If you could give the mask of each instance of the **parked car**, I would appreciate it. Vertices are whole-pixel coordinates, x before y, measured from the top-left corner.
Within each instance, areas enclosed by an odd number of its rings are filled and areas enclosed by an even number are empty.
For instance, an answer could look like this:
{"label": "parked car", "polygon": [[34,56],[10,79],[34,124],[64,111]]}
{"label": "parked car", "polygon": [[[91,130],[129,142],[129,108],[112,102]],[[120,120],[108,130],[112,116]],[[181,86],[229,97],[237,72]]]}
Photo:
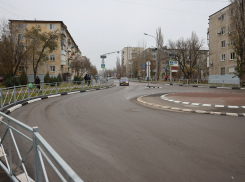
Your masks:
{"label": "parked car", "polygon": [[120,81],[119,82],[120,87],[121,85],[125,85],[129,86],[129,79],[126,77],[121,77]]}
{"label": "parked car", "polygon": [[4,77],[2,76],[0,76],[0,82],[3,82],[4,81]]}

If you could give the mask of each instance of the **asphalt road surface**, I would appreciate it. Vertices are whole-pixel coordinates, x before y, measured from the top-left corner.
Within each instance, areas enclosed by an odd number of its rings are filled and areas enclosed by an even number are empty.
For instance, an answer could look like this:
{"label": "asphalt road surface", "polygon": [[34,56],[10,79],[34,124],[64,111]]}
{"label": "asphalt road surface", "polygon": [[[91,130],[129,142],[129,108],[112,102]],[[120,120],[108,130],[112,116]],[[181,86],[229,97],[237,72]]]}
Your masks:
{"label": "asphalt road surface", "polygon": [[[135,182],[172,181],[214,182],[221,181],[245,181],[245,121],[244,117],[221,116],[190,113],[174,112],[154,109],[140,105],[134,101],[137,96],[153,93],[184,92],[221,92],[217,89],[170,86],[164,86],[160,89],[147,89],[143,83],[130,83],[130,86],[119,86],[117,81],[116,87],[104,90],[63,96],[44,100],[27,105],[13,112],[11,116],[33,127],[38,125],[40,133],[81,178],[87,182],[120,182],[131,181]],[[236,90],[221,90],[225,92],[245,92]],[[28,148],[24,142],[20,145],[21,149]],[[26,163],[31,174],[32,166]],[[51,175],[51,181],[55,179]]]}

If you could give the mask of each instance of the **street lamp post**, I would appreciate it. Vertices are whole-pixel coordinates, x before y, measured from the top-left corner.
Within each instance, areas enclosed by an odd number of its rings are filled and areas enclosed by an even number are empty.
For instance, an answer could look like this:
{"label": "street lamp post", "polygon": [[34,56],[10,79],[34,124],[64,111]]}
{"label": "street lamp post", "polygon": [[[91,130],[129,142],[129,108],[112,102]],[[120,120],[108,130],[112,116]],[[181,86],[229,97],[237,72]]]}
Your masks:
{"label": "street lamp post", "polygon": [[[157,70],[158,66],[157,57],[157,48],[156,51],[156,82],[157,80]],[[155,38],[156,42],[156,49],[157,47],[157,41],[156,37],[153,36],[148,34],[144,33],[144,35],[147,35],[152,37]]]}

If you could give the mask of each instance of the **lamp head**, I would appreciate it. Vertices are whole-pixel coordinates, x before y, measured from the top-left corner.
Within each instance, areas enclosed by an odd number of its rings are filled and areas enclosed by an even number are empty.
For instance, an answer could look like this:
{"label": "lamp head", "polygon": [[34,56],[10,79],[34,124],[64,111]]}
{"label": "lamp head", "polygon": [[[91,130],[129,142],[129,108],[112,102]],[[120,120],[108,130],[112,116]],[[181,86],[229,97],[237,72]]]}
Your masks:
{"label": "lamp head", "polygon": [[149,35],[145,33],[144,33],[144,35]]}

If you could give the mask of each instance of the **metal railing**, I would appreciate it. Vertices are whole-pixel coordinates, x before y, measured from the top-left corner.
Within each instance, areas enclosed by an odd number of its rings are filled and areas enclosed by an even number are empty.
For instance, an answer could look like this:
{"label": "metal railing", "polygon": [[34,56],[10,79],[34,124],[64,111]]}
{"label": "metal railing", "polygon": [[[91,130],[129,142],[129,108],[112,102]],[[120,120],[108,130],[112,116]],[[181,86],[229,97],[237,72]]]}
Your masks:
{"label": "metal railing", "polygon": [[[211,86],[220,87],[240,87],[240,80],[238,79],[229,79],[231,80],[226,79],[220,80],[222,79],[172,79],[172,83],[177,85],[198,86],[202,86],[213,87]],[[131,79],[131,81],[146,81],[142,78],[138,79]],[[169,79],[168,77],[167,83],[171,81]],[[165,83],[167,82],[165,81],[164,81]]]}
{"label": "metal railing", "polygon": [[175,81],[175,84],[183,85],[198,86],[202,86],[213,87],[211,86],[218,87],[240,87],[240,83],[239,79],[234,79],[230,80],[226,79],[220,80],[222,79],[179,79],[179,82]]}
{"label": "metal railing", "polygon": [[[26,181],[30,182],[33,181],[30,177],[27,171],[25,163],[26,158],[31,155],[31,152],[33,152],[34,162],[34,174],[33,174],[35,182],[49,181],[49,179],[44,161],[45,158],[46,164],[48,163],[53,170],[61,181],[82,182],[82,180],[69,166],[55,151],[46,141],[43,137],[39,134],[38,127],[34,127],[32,128],[17,120],[1,112],[0,113],[0,123],[4,124],[7,127],[3,135],[0,140],[1,151],[4,157],[4,163],[1,159],[0,165],[12,180],[16,181],[20,180],[20,176],[15,174],[18,168],[22,167],[23,172],[22,177],[25,177]],[[18,134],[18,137],[24,137],[27,141],[32,142],[28,150],[24,152],[23,158],[17,144],[15,137],[13,133]],[[18,161],[19,161],[17,165],[13,166],[13,145],[15,149],[18,156]],[[24,132],[21,132],[17,127],[21,128],[28,134],[24,134]],[[3,142],[6,140],[7,144],[4,148]],[[42,180],[43,176],[45,180]],[[6,120],[6,122],[3,121]]]}
{"label": "metal railing", "polygon": [[[33,181],[30,176],[34,177],[35,182],[49,181],[49,176],[50,170],[46,170],[48,165],[48,169],[52,169],[60,181],[81,182],[82,180],[46,141],[39,133],[38,127],[31,127],[1,112],[0,113],[0,124],[3,124],[1,130],[5,124],[6,129],[4,133],[0,138],[0,166],[8,175],[12,180],[17,182],[24,178],[29,182]],[[29,85],[25,85],[8,88],[1,88],[0,90],[1,110],[9,106],[9,104],[15,104],[20,101],[29,100],[32,98],[45,96],[47,95],[65,92],[71,92],[79,90],[92,89],[97,89],[110,86],[114,84],[114,80],[92,80],[89,82],[67,82],[45,83],[40,84],[40,89],[35,84],[31,89]],[[31,143],[29,147],[25,152],[21,151],[17,144],[17,139],[23,137],[27,142]],[[28,156],[33,156],[34,160],[31,161],[31,165],[34,166],[34,174],[28,174],[25,163]],[[17,164],[15,164],[13,158],[17,156]],[[17,170],[22,170],[23,174],[18,174]],[[15,149],[16,155],[13,156],[13,149]],[[15,138],[16,133],[18,136]]]}
{"label": "metal railing", "polygon": [[5,88],[0,88],[0,111],[4,110],[3,109],[11,104],[15,104],[19,101],[29,100],[33,98],[49,95],[54,94],[65,92],[69,92],[88,89],[97,89],[103,87],[109,86],[114,84],[114,80],[92,80],[89,82],[80,81],[64,82],[46,83],[42,83],[40,84],[40,88],[39,90],[38,85],[34,84],[32,89],[29,85],[24,85]]}

